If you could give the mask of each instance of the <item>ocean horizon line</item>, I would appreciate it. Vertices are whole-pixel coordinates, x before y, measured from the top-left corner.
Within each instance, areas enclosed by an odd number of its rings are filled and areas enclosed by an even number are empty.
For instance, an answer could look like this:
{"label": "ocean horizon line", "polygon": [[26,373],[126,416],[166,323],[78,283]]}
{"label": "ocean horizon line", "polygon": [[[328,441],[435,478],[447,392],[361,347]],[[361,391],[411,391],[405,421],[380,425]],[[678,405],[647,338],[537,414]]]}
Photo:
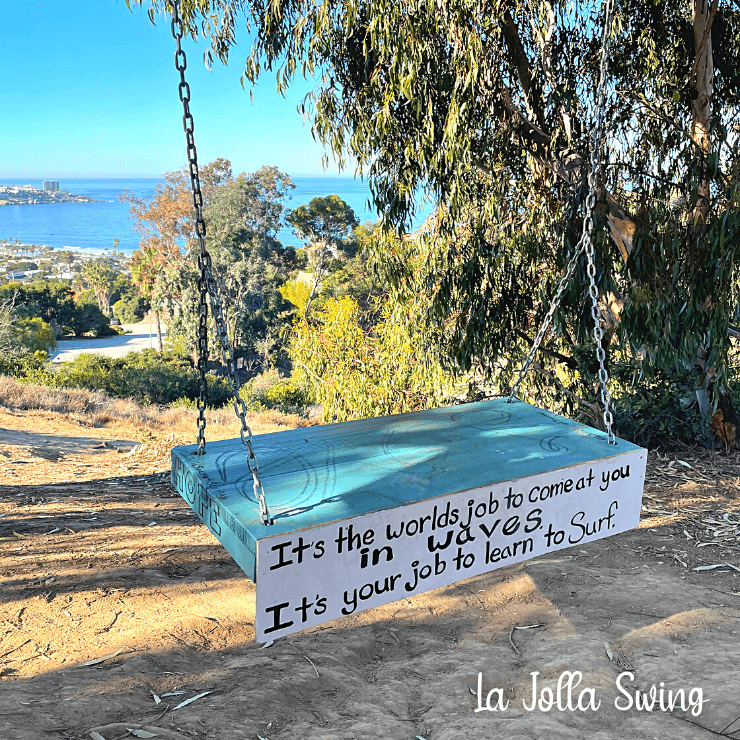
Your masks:
{"label": "ocean horizon line", "polygon": [[[134,230],[128,203],[121,201],[120,196],[126,189],[144,201],[154,197],[156,184],[163,181],[161,177],[125,178],[69,178],[46,176],[45,180],[56,180],[61,188],[75,194],[88,196],[94,202],[9,205],[0,207],[0,238],[19,239],[23,244],[52,246],[56,249],[71,249],[79,251],[111,249],[117,240],[119,251],[130,254],[140,247],[140,237]],[[285,208],[289,211],[315,198],[336,194],[351,207],[360,223],[378,220],[379,216],[373,205],[369,183],[357,177],[325,174],[318,176],[290,175],[296,188],[286,194]],[[278,231],[277,238],[285,246],[299,247],[303,243],[287,223]],[[41,187],[42,180],[19,178],[4,178],[0,177],[0,184]],[[430,210],[429,205],[419,200],[412,228],[419,226]]]}
{"label": "ocean horizon line", "polygon": [[[0,186],[4,180],[16,181],[35,180],[43,181],[46,180],[54,180],[58,181],[67,180],[104,180],[108,181],[129,180],[163,180],[165,173],[157,175],[84,175],[35,175],[7,176],[0,174]],[[300,172],[298,173],[286,173],[292,178],[317,178],[356,180],[362,182],[367,181],[363,178],[358,176],[347,174],[311,173]]]}

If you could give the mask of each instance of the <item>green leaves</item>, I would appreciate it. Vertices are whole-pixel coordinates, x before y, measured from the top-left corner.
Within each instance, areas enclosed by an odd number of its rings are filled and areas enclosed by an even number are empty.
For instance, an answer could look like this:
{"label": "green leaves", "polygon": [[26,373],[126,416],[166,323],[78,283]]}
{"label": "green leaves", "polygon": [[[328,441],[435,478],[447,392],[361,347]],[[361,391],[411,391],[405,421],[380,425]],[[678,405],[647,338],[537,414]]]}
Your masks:
{"label": "green leaves", "polygon": [[[353,159],[368,180],[385,235],[368,249],[392,296],[384,309],[406,326],[413,306],[415,336],[437,363],[451,372],[475,373],[506,387],[513,364],[532,339],[580,233],[593,128],[603,3],[488,3],[481,0],[349,0],[343,3],[306,0],[257,0],[250,4],[256,39],[244,73],[253,81],[266,70],[275,72],[282,90],[300,69],[316,72],[316,87],[302,104],[317,137],[340,163]],[[687,4],[655,0],[623,0],[615,17],[607,99],[607,164],[601,176],[597,219],[597,280],[602,303],[611,305],[609,353],[629,365],[647,399],[656,377],[676,384],[682,373],[712,368],[719,378],[715,390],[727,381],[728,321],[740,313],[737,270],[740,152],[732,126],[740,113],[740,10],[723,1],[714,20],[711,35],[715,67],[710,120],[700,120],[693,21]],[[578,280],[568,288],[540,369],[564,384],[559,403],[591,403],[594,388],[587,345],[590,320],[584,301],[584,266],[578,265]],[[184,12],[191,30],[197,17],[222,59],[233,43],[235,12],[247,8],[242,0],[194,0]],[[384,357],[378,335],[357,335],[361,323],[344,304],[331,315],[343,326],[346,356]],[[416,193],[428,194],[439,208],[413,240],[400,238],[411,225]],[[634,245],[626,263],[608,229],[629,233]],[[294,214],[305,234],[319,234],[307,211]],[[370,371],[377,388],[390,387],[378,367]],[[344,347],[337,336],[327,346]]]}
{"label": "green leaves", "polygon": [[[293,249],[283,249],[275,236],[284,223],[284,201],[293,186],[290,178],[275,167],[265,166],[253,173],[242,173],[234,178],[230,161],[220,158],[201,167],[200,177],[204,198],[204,216],[207,226],[207,246],[212,255],[213,271],[223,304],[229,340],[239,356],[248,358],[249,362],[270,364],[281,351],[280,331],[287,322],[288,305],[278,292],[296,258]],[[196,341],[197,309],[197,262],[198,246],[193,234],[192,207],[189,179],[182,171],[165,175],[164,183],[159,185],[152,201],[144,201],[128,196],[143,240],[132,261],[133,280],[155,309],[168,308],[172,315],[168,334],[184,340],[187,347],[194,348]],[[220,356],[219,343],[211,326],[209,342],[214,357]],[[180,250],[183,240],[188,251]]]}
{"label": "green leaves", "polygon": [[325,197],[314,197],[308,205],[302,205],[290,212],[285,220],[295,228],[299,236],[312,242],[324,242],[336,247],[351,234],[352,229],[359,224],[352,208],[345,203],[338,195],[330,195]]}
{"label": "green leaves", "polygon": [[378,305],[379,320],[366,328],[368,321],[352,298],[346,297],[339,299],[329,299],[322,308],[314,313],[314,321],[299,320],[291,336],[290,354],[297,379],[310,385],[316,401],[324,406],[324,421],[338,421],[398,413],[426,408],[442,403],[452,388],[452,380],[426,352],[422,336],[414,328],[413,311],[407,312],[405,321],[391,315],[391,306],[385,301]]}

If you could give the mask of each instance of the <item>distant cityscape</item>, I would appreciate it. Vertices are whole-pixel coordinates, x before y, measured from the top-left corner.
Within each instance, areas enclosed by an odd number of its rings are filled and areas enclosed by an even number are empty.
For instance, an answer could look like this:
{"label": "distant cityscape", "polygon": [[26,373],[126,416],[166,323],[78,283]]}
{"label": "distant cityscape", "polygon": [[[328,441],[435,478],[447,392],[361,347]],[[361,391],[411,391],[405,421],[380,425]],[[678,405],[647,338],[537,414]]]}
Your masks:
{"label": "distant cityscape", "polygon": [[28,283],[38,280],[62,281],[71,284],[78,282],[83,265],[91,261],[101,262],[126,275],[130,275],[129,263],[131,257],[115,250],[104,250],[102,254],[92,254],[74,248],[58,249],[45,245],[35,244],[23,244],[16,240],[0,239],[0,284],[8,282]]}
{"label": "distant cityscape", "polygon": [[44,204],[67,202],[78,202],[82,203],[99,202],[87,196],[71,194],[66,189],[60,189],[59,181],[51,180],[44,180],[41,189],[32,185],[12,186],[0,185],[0,206]]}

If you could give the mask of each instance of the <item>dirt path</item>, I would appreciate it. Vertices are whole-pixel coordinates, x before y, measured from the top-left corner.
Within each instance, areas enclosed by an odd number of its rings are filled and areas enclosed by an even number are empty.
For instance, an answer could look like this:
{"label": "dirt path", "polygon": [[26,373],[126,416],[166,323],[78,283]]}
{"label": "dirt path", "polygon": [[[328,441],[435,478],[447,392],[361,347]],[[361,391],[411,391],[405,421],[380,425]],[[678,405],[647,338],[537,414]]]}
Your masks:
{"label": "dirt path", "polygon": [[[262,648],[254,642],[254,587],[168,485],[165,457],[129,453],[133,442],[115,429],[88,429],[51,414],[12,415],[0,413],[0,729],[12,740],[133,737],[196,738],[467,740],[471,738],[547,739],[680,738],[740,737],[740,466],[729,456],[694,453],[677,460],[652,456],[641,529],[573,548],[335,622]],[[591,687],[598,710],[529,708],[535,671],[538,689],[554,689],[566,670],[583,673],[572,703],[583,689]],[[650,712],[625,707],[639,689],[662,688],[665,694],[683,689],[694,705]],[[509,703],[504,711],[478,711],[479,673],[483,708],[489,691],[491,705]],[[624,677],[618,692],[616,678],[629,669],[634,678]],[[590,705],[589,692],[581,694],[581,705]],[[204,694],[180,709],[179,702]]]}

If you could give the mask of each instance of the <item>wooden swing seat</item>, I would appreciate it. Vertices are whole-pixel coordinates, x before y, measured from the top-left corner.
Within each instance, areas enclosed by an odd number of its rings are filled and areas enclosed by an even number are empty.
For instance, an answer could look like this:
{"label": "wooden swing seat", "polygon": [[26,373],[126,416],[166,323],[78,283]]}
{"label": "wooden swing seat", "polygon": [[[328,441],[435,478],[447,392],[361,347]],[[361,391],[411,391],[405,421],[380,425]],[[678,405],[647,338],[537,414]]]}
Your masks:
{"label": "wooden swing seat", "polygon": [[[195,455],[196,445],[172,450],[172,484],[252,581],[257,582],[257,633],[264,639],[283,634],[532,557],[540,553],[624,531],[638,524],[647,452],[623,440],[610,446],[604,433],[520,401],[500,398],[475,403],[254,436],[273,526],[262,525],[241,439],[209,442],[205,455]],[[435,572],[426,572],[425,561]]]}

